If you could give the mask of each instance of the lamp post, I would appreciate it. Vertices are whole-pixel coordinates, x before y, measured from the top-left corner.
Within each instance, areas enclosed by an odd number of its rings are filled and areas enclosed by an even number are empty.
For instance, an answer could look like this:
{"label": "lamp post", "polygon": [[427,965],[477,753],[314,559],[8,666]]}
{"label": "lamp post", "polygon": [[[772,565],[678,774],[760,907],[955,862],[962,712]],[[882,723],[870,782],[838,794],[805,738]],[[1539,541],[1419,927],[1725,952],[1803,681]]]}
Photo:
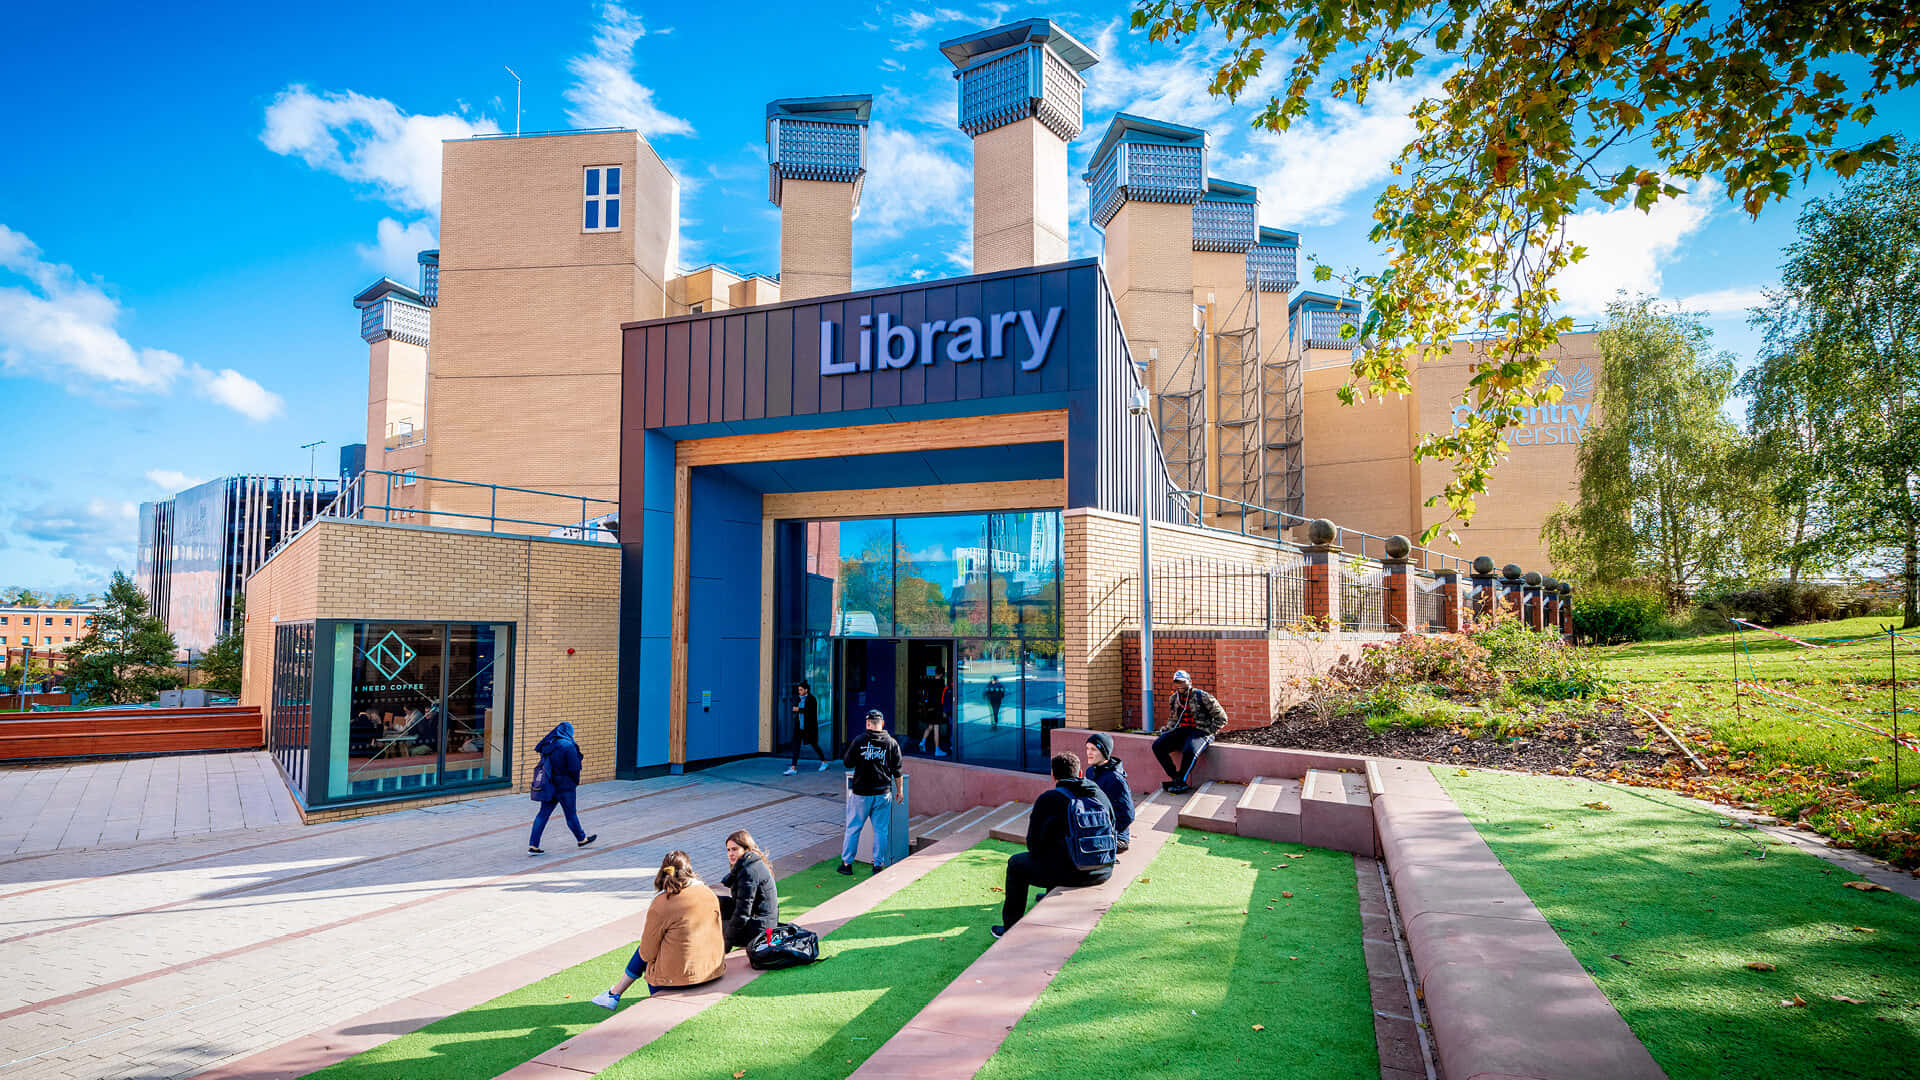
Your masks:
{"label": "lamp post", "polygon": [[1134,389],[1128,413],[1139,418],[1147,437],[1142,440],[1140,502],[1141,534],[1141,581],[1140,700],[1142,731],[1149,734],[1154,732],[1152,673],[1153,669],[1152,634],[1150,507],[1151,503],[1152,427],[1149,419],[1150,395],[1143,385]]}

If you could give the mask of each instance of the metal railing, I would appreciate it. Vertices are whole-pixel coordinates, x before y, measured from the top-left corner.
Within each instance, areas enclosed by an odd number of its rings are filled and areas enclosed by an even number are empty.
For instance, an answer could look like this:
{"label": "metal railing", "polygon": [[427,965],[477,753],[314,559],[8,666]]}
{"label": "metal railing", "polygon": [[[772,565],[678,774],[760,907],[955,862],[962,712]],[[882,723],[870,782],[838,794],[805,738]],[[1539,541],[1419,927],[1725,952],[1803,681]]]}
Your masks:
{"label": "metal railing", "polygon": [[1385,615],[1385,587],[1378,571],[1358,573],[1344,565],[1341,569],[1340,587],[1341,591],[1339,611],[1343,630],[1350,632],[1366,632],[1383,633],[1387,631]]}
{"label": "metal railing", "polygon": [[[531,526],[548,530],[551,535],[597,543],[616,543],[618,523],[611,519],[619,504],[613,500],[386,470],[365,470],[348,483],[331,506],[314,520],[377,520],[387,522],[416,520],[421,516],[487,523],[484,531],[526,535],[526,530],[500,528],[501,524]],[[486,490],[489,510],[484,514],[393,502],[396,489],[419,491],[421,483]],[[532,496],[553,499],[578,508],[577,516],[571,514],[564,520],[548,520],[509,516],[499,512],[502,492],[518,496]],[[374,501],[372,495],[380,495],[380,501]]]}
{"label": "metal railing", "polygon": [[1411,576],[1414,593],[1414,629],[1439,632],[1446,629],[1444,613],[1444,596],[1439,582],[1428,573],[1418,573]]}
{"label": "metal railing", "polygon": [[[1189,513],[1202,527],[1246,535],[1273,534],[1273,538],[1284,544],[1277,533],[1310,524],[1310,518],[1209,493],[1191,490],[1176,490],[1172,496],[1189,502]],[[1335,544],[1346,552],[1377,560],[1386,557],[1386,537],[1336,525]],[[1470,571],[1471,559],[1414,545],[1408,557],[1414,567],[1426,571],[1443,570]],[[1233,520],[1235,528],[1225,528],[1212,522]],[[1220,504],[1217,509],[1208,510],[1208,503]]]}

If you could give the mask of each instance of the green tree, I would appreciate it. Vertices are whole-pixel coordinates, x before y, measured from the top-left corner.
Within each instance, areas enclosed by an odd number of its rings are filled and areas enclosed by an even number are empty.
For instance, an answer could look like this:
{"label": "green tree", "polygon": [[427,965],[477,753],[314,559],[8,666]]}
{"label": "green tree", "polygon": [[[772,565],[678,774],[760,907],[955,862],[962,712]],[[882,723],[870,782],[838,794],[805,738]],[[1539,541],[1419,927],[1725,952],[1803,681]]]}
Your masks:
{"label": "green tree", "polygon": [[[1348,292],[1367,305],[1353,378],[1341,398],[1410,391],[1410,364],[1437,357],[1463,330],[1493,333],[1465,391],[1474,414],[1462,428],[1423,437],[1418,454],[1452,461],[1453,479],[1428,501],[1469,520],[1523,407],[1556,401],[1560,391],[1542,381],[1554,362],[1548,346],[1572,324],[1556,307],[1555,277],[1584,253],[1567,238],[1566,223],[1582,204],[1652,206],[1712,179],[1750,215],[1819,171],[1849,176],[1863,163],[1892,159],[1893,138],[1865,136],[1879,97],[1920,80],[1920,41],[1910,4],[1808,4],[1798,0],[1595,0],[1511,0],[1498,4],[1380,0],[1143,0],[1132,19],[1156,40],[1184,38],[1209,25],[1223,32],[1232,49],[1209,85],[1217,95],[1268,94],[1254,126],[1282,133],[1321,95],[1363,103],[1377,84],[1438,78],[1437,88],[1411,108],[1415,134],[1392,166],[1393,180],[1375,201],[1371,240],[1385,252],[1384,269],[1347,276]],[[1270,93],[1259,80],[1271,51],[1283,58]],[[1425,532],[1427,541],[1446,527],[1444,519]]]}
{"label": "green tree", "polygon": [[124,573],[116,571],[91,629],[67,650],[69,687],[86,692],[90,700],[121,704],[152,701],[161,690],[177,687],[184,682],[175,666],[176,642],[161,620],[150,612],[148,599]]}
{"label": "green tree", "polygon": [[[48,666],[36,659],[26,666],[24,673],[22,662],[18,660],[10,660],[0,670],[0,684],[4,684],[17,692],[23,680],[30,684],[38,683],[51,673]],[[0,706],[4,706],[4,702],[0,702]]]}
{"label": "green tree", "polygon": [[1920,626],[1920,396],[1920,148],[1907,141],[1894,162],[1871,165],[1833,196],[1811,201],[1799,215],[1796,240],[1788,247],[1775,306],[1765,320],[1770,351],[1752,379],[1756,396],[1765,392],[1769,406],[1791,411],[1806,430],[1790,461],[1827,523],[1813,547],[1835,561],[1859,564],[1892,563],[1903,577],[1903,626]]}
{"label": "green tree", "polygon": [[[1837,564],[1847,536],[1835,528],[1828,481],[1825,446],[1835,435],[1835,417],[1814,411],[1816,388],[1809,380],[1814,373],[1789,332],[1783,341],[1775,339],[1740,380],[1739,392],[1748,399],[1746,467],[1767,487],[1785,520],[1780,552],[1790,583],[1797,583],[1804,574],[1828,569]],[[1764,327],[1776,320],[1775,308],[1753,320]]]}
{"label": "green tree", "polygon": [[1696,315],[1663,310],[1647,297],[1611,303],[1599,340],[1602,363],[1594,400],[1601,419],[1588,431],[1579,451],[1580,479],[1578,502],[1558,509],[1542,530],[1554,563],[1563,572],[1598,584],[1645,576],[1658,581],[1670,605],[1684,602],[1701,584],[1743,578],[1766,570],[1778,552],[1779,518],[1767,493],[1747,472],[1744,439],[1722,410],[1736,382],[1731,355],[1709,353],[1710,333]]}
{"label": "green tree", "polygon": [[20,586],[11,586],[0,592],[0,602],[9,606],[42,607],[44,603],[41,595],[28,588]]}
{"label": "green tree", "polygon": [[243,673],[245,618],[245,602],[243,597],[235,600],[231,629],[219,637],[200,657],[198,668],[204,678],[203,686],[210,689],[234,693],[240,692]]}

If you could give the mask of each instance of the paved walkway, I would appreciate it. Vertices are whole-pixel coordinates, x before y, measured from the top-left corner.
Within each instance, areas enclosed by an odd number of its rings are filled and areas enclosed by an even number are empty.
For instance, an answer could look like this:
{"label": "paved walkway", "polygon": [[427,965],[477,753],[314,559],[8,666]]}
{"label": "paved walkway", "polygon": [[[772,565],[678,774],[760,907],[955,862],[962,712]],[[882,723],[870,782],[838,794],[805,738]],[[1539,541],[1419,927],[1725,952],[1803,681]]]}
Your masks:
{"label": "paved walkway", "polygon": [[523,851],[532,805],[522,796],[505,796],[329,824],[181,835],[115,847],[0,858],[0,1050],[0,1078],[177,1078],[273,1046],[643,909],[662,853],[683,847],[709,877],[721,875],[725,833],[746,825],[775,856],[814,845],[839,832],[839,771],[781,777],[784,761],[759,759],[685,776],[592,785],[581,790],[582,821],[601,840],[586,851],[575,850],[558,820],[549,827],[547,856],[532,860]]}
{"label": "paved walkway", "polygon": [[230,830],[297,825],[301,819],[270,755],[257,753],[197,754],[79,764],[0,768],[0,857],[147,841]]}

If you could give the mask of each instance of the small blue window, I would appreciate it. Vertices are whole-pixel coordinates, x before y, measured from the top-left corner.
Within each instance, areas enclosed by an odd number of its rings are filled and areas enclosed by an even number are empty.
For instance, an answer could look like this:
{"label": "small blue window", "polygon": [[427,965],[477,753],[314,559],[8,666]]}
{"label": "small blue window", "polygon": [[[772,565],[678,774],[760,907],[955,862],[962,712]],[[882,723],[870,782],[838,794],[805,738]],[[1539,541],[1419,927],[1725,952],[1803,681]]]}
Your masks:
{"label": "small blue window", "polygon": [[605,202],[605,227],[609,229],[617,229],[620,225],[620,201],[616,198],[607,198]]}
{"label": "small blue window", "polygon": [[583,169],[583,232],[618,231],[622,225],[619,211],[621,166],[595,166]]}
{"label": "small blue window", "polygon": [[600,169],[590,168],[585,170],[585,195],[590,196],[595,196],[599,194]]}
{"label": "small blue window", "polygon": [[599,213],[600,203],[596,200],[590,200],[585,203],[584,214],[584,228],[590,230],[599,228]]}
{"label": "small blue window", "polygon": [[605,191],[607,195],[620,195],[620,167],[609,167],[605,169],[606,179]]}

